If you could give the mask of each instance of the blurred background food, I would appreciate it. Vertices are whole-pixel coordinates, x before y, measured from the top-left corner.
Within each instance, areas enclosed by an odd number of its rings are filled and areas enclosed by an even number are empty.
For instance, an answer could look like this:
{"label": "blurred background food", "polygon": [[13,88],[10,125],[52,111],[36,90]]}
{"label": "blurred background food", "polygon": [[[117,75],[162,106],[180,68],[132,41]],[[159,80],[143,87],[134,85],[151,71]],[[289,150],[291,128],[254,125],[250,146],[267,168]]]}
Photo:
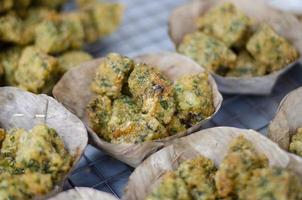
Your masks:
{"label": "blurred background food", "polygon": [[124,8],[121,4],[113,3],[97,2],[96,0],[84,1],[77,0],[77,9],[69,11],[63,11],[62,7],[66,0],[5,0],[0,2],[0,72],[3,78],[3,84],[17,86],[29,91],[36,93],[49,93],[52,87],[60,77],[64,73],[73,66],[93,58],[82,50],[84,44],[93,43],[115,31],[121,23]]}
{"label": "blurred background food", "polygon": [[188,34],[184,36],[183,40],[177,48],[179,52],[193,59],[201,65],[214,73],[222,76],[235,77],[247,77],[263,76],[282,69],[299,58],[299,54],[297,50],[287,39],[279,35],[268,23],[256,22],[242,11],[235,5],[231,3],[216,4],[204,14],[198,17],[195,23],[198,29],[197,31]]}

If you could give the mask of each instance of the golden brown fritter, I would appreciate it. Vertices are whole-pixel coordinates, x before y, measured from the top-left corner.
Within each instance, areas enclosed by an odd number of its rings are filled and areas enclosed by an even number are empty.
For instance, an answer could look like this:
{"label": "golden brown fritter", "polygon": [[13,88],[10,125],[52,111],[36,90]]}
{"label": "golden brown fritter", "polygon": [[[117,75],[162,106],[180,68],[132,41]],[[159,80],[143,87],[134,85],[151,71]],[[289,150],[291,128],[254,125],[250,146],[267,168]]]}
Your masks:
{"label": "golden brown fritter", "polygon": [[215,109],[213,101],[213,94],[212,89],[209,82],[207,73],[202,73],[198,74],[190,75],[185,75],[177,79],[174,85],[174,94],[176,102],[177,108],[178,116],[181,120],[185,121],[186,124],[190,126],[194,125],[198,123],[204,119],[210,116],[214,113]]}
{"label": "golden brown fritter", "polygon": [[0,53],[0,68],[4,70],[4,78],[5,84],[13,86],[17,85],[17,83],[15,79],[15,71],[17,70],[19,62],[23,49],[22,47],[17,46],[15,47],[9,48],[5,50],[6,51]]}
{"label": "golden brown fritter", "polygon": [[166,127],[169,134],[169,135],[173,135],[181,132],[186,131],[187,128],[185,124],[183,124],[177,115],[173,115],[170,122],[168,123]]}
{"label": "golden brown fritter", "polygon": [[41,52],[40,50],[33,46],[29,46],[24,49],[20,58],[17,70],[15,72],[15,79],[19,87],[34,93],[49,92],[53,86],[58,77],[57,78],[58,70],[58,64],[57,60],[53,57]]}
{"label": "golden brown fritter", "polygon": [[250,56],[248,52],[244,51],[243,51],[238,54],[237,59],[235,67],[231,69],[227,72],[226,76],[233,77],[242,77],[246,78],[248,77],[263,76],[266,74],[267,66],[261,63],[257,62],[254,58]]}
{"label": "golden brown fritter", "polygon": [[[18,66],[20,54],[18,50],[33,45],[39,49],[41,53],[54,56],[59,56],[67,51],[72,51],[81,49],[86,41],[93,42],[99,38],[107,35],[115,31],[121,22],[123,11],[123,5],[116,3],[103,3],[95,1],[89,6],[84,6],[79,10],[68,12],[61,12],[59,8],[67,0],[1,0],[0,5],[0,44],[1,48],[0,57],[0,77],[3,73],[2,67],[5,67],[5,84],[16,86],[23,80],[15,81],[15,72]],[[92,58],[86,54],[70,54],[62,56],[60,66],[67,66],[61,70],[61,73],[56,75],[56,79],[48,80],[49,85],[54,85],[60,75],[67,71],[68,67]],[[22,88],[32,91],[32,90],[21,85]],[[33,73],[33,80],[35,77],[37,73]],[[91,4],[86,1],[85,4]],[[47,58],[45,62],[49,62]]]}
{"label": "golden brown fritter", "polygon": [[33,8],[28,8],[23,22],[24,24],[23,37],[29,42],[27,43],[32,43],[35,39],[35,30],[38,25],[39,24],[45,19],[46,19],[49,17],[57,14],[56,11],[43,7],[31,7]]}
{"label": "golden brown fritter", "polygon": [[54,16],[50,16],[38,25],[35,30],[35,45],[39,48],[46,53],[58,53],[64,51],[68,49],[70,44],[69,39],[71,33],[68,29],[66,25],[59,16],[60,15],[52,15]]}
{"label": "golden brown fritter", "polygon": [[302,156],[302,128],[300,128],[298,129],[296,134],[292,136],[291,141],[289,147],[289,151],[300,156]]}
{"label": "golden brown fritter", "polygon": [[302,200],[302,185],[298,179],[296,175],[284,169],[273,167],[275,168],[271,168],[259,169],[254,170],[247,184],[246,188],[239,192],[239,199],[242,200],[284,200]]}
{"label": "golden brown fritter", "polygon": [[0,13],[8,10],[12,8],[13,6],[13,2],[14,4],[13,0],[1,0],[0,5]]}
{"label": "golden brown fritter", "polygon": [[45,19],[36,27],[35,32],[35,45],[40,48],[44,52],[52,54],[56,53],[60,53],[69,49],[80,48],[84,43],[85,35],[80,16],[75,13],[67,13],[69,14],[60,15],[56,14],[48,16],[47,19]]}
{"label": "golden brown fritter", "polygon": [[214,37],[221,41],[228,46],[239,46],[246,37],[249,31],[249,27],[251,24],[251,20],[240,10],[232,3],[225,3],[209,10],[206,14],[202,16],[197,19],[197,27],[205,33]]}
{"label": "golden brown fritter", "polygon": [[160,200],[164,199],[171,200],[176,200],[180,199],[185,200],[215,200],[217,196],[215,186],[214,177],[216,170],[213,162],[207,158],[202,156],[199,156],[193,159],[185,161],[179,165],[175,172],[167,172],[163,177],[162,181],[158,187],[145,199],[148,200]]}
{"label": "golden brown fritter", "polygon": [[264,64],[269,66],[270,72],[273,72],[279,70],[283,67],[289,64],[297,59],[299,55],[296,49],[285,39],[277,34],[272,28],[263,23],[257,31],[249,40],[246,46],[246,48],[253,57],[258,61]]}
{"label": "golden brown fritter", "polygon": [[12,13],[10,13],[3,16],[0,16],[0,41],[9,43],[13,43],[22,45],[22,44],[26,43],[23,39],[22,33],[23,31],[23,24],[20,18],[16,15]]}
{"label": "golden brown fritter", "polygon": [[139,143],[164,138],[169,136],[165,128],[156,118],[146,115],[140,114],[136,114],[130,119],[123,123],[117,127],[116,126],[114,130],[112,133],[112,138],[111,142],[114,143]]}
{"label": "golden brown fritter", "polygon": [[89,121],[90,124],[93,130],[102,138],[108,141],[110,141],[111,137],[108,132],[107,127],[107,125],[110,119],[112,112],[111,100],[106,96],[102,96],[100,95],[95,98],[95,99],[91,101],[87,107],[87,113]]}
{"label": "golden brown fritter", "polygon": [[266,167],[268,167],[268,160],[265,155],[258,153],[251,142],[247,140],[244,136],[241,135],[232,141],[229,147],[229,151],[222,162],[215,176],[215,180],[218,193],[219,197],[225,198],[226,197],[236,197],[237,193],[241,191],[242,189],[246,187],[247,183],[251,176],[254,170]]}
{"label": "golden brown fritter", "polygon": [[80,16],[83,27],[85,34],[85,42],[92,43],[98,40],[99,36],[96,26],[93,20],[92,19],[92,13],[88,11],[83,10],[79,12],[79,16]]}
{"label": "golden brown fritter", "polygon": [[104,60],[100,65],[97,70],[96,75],[91,85],[91,87],[92,91],[98,94],[110,96],[109,97],[115,98],[120,97],[123,86],[127,80],[128,77],[134,66],[134,64],[132,60],[124,56],[114,53],[109,53]]}
{"label": "golden brown fritter", "polygon": [[128,124],[129,121],[129,123],[137,117],[137,115],[140,111],[140,107],[131,97],[125,96],[121,96],[113,101],[112,109],[112,113],[109,121],[108,122],[108,130],[111,132],[113,132],[122,125],[124,124]]}
{"label": "golden brown fritter", "polygon": [[2,144],[1,150],[1,154],[3,154],[7,156],[7,157],[11,157],[15,158],[17,150],[18,150],[18,145],[20,142],[20,138],[23,134],[24,135],[28,133],[23,129],[10,129],[12,130],[8,130],[8,132],[6,135],[5,139]]}
{"label": "golden brown fritter", "polygon": [[25,169],[25,171],[47,173],[51,174],[52,178],[56,181],[62,178],[63,175],[68,172],[71,166],[72,157],[71,157],[65,148],[64,142],[62,140],[58,135],[54,129],[49,128],[45,125],[37,125],[27,132],[21,132],[23,133],[20,137],[16,152],[15,160],[17,168]]}
{"label": "golden brown fritter", "polygon": [[146,198],[146,200],[164,200],[162,199],[169,200],[192,200],[191,195],[190,197],[189,191],[183,179],[179,178],[174,172],[168,172],[163,176],[163,180],[159,186],[153,191],[151,195]]}
{"label": "golden brown fritter", "polygon": [[99,37],[102,37],[107,35],[115,31],[120,24],[122,19],[123,9],[124,9],[122,5],[117,3],[107,3],[101,2],[103,3],[97,3],[91,4],[83,9],[85,10],[83,11],[91,13],[90,14],[90,20],[92,20],[94,25],[96,28]]}
{"label": "golden brown fritter", "polygon": [[[1,151],[0,155],[2,155],[0,165],[1,165],[2,171],[6,171],[13,174],[23,172],[31,172],[50,173],[54,181],[56,181],[61,178],[62,174],[66,173],[70,168],[72,158],[71,157],[66,150],[63,142],[54,129],[49,128],[45,125],[36,125],[32,130],[28,131],[21,129],[13,129],[8,132],[2,144]],[[5,167],[10,167],[14,169],[14,170],[11,169],[5,170]]]}
{"label": "golden brown fritter", "polygon": [[0,174],[0,199],[3,200],[10,200],[8,199],[18,200],[31,199],[36,195],[42,195],[46,193],[52,189],[53,187],[53,183],[49,174],[33,173],[25,173],[27,174],[18,175]]}
{"label": "golden brown fritter", "polygon": [[0,151],[0,175],[4,173],[15,174],[21,174],[19,173],[23,171],[23,169],[18,169],[15,165],[15,161],[16,153],[18,149],[18,146],[20,142],[20,137],[25,134],[27,134],[27,132],[23,129],[10,129],[12,130],[8,130],[3,141],[2,142],[1,150]]}
{"label": "golden brown fritter", "polygon": [[182,42],[178,47],[178,52],[187,56],[194,60],[203,67],[211,71],[219,74],[223,72],[225,68],[231,68],[235,65],[236,59],[236,54],[229,49],[225,44],[218,40],[213,37],[201,32],[194,32],[185,36]]}
{"label": "golden brown fritter", "polygon": [[58,58],[60,73],[64,74],[64,73],[73,68],[84,62],[88,61],[93,59],[93,57],[89,54],[83,51],[77,50],[72,50],[74,51],[69,51],[64,53],[58,57]]}
{"label": "golden brown fritter", "polygon": [[166,124],[170,122],[173,115],[175,111],[175,104],[174,102],[172,85],[171,81],[166,78],[161,72],[154,68],[145,64],[137,64],[132,72],[129,77],[128,82],[130,91],[136,100],[142,103],[142,113],[149,115],[158,119],[161,123]]}
{"label": "golden brown fritter", "polygon": [[110,3],[112,4],[101,2],[103,3],[97,3],[87,4],[87,6],[83,6],[83,8],[80,13],[82,21],[83,26],[85,31],[85,41],[90,42],[88,43],[94,42],[99,38],[107,35],[115,31],[121,23],[122,19],[123,11],[124,9],[122,5],[117,3]]}
{"label": "golden brown fritter", "polygon": [[216,198],[216,190],[214,177],[217,169],[216,168],[213,161],[203,156],[198,156],[198,157],[191,160],[185,161],[179,165],[179,166],[176,172],[179,177],[183,179],[192,198],[198,200],[215,200]]}
{"label": "golden brown fritter", "polygon": [[61,15],[62,21],[62,23],[65,24],[64,31],[68,31],[70,34],[68,39],[69,41],[69,48],[74,49],[80,49],[84,44],[85,35],[84,28],[82,24],[80,15],[76,12],[71,12],[69,13],[63,14]]}
{"label": "golden brown fritter", "polygon": [[43,124],[37,125],[28,131],[19,128],[8,130],[2,145],[0,153],[0,200],[14,199],[18,200],[31,199],[35,196],[45,194],[52,190],[55,184],[57,184],[70,169],[72,160],[73,159],[66,149],[63,141],[54,129],[52,129]]}
{"label": "golden brown fritter", "polygon": [[88,107],[88,113],[89,121],[94,130],[98,133],[98,135],[107,141],[113,143],[136,143],[140,142],[149,141],[169,136],[164,126],[158,122],[158,120],[152,117],[140,114],[140,108],[132,98],[127,96],[122,96],[116,99],[111,104],[111,100],[106,96],[98,96],[95,100],[90,103]]}
{"label": "golden brown fritter", "polygon": [[102,37],[108,35],[116,30],[120,24],[122,19],[123,9],[124,9],[122,5],[117,3],[113,4],[114,3],[98,3],[100,4],[93,5],[92,13],[93,15],[93,19],[97,28],[99,36]]}

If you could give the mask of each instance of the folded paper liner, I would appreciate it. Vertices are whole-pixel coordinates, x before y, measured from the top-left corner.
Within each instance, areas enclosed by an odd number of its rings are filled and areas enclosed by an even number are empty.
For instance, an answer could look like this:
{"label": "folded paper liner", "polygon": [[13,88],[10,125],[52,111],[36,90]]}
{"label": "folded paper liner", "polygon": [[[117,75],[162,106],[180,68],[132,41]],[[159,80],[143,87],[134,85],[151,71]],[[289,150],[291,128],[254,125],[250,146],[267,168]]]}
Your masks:
{"label": "folded paper liner", "polygon": [[292,13],[299,16],[302,16],[302,1],[300,0],[266,0],[269,6],[270,5],[272,7],[283,11]]}
{"label": "folded paper liner", "polygon": [[275,166],[289,169],[295,172],[302,179],[302,160],[296,160],[289,154],[288,154],[267,138],[259,133],[252,130],[243,129],[228,127],[218,127],[214,128],[206,129],[174,141],[172,145],[166,147],[152,155],[141,164],[135,170],[129,178],[129,181],[125,189],[125,193],[122,199],[125,200],[142,200],[158,186],[164,173],[170,170],[176,170],[180,163],[186,160],[193,159],[198,155],[202,155],[214,161],[216,166],[219,166],[226,154],[228,150],[229,143],[235,138],[242,134],[253,143],[257,151],[266,155],[269,160],[270,166]]}
{"label": "folded paper liner", "polygon": [[[90,90],[90,85],[95,76],[96,71],[103,59],[103,58],[84,63],[77,67],[67,72],[54,88],[53,93],[56,99],[73,112],[81,119],[83,120],[89,130],[91,142],[93,145],[104,150],[113,157],[126,163],[131,166],[135,167],[143,160],[151,154],[168,144],[173,140],[201,129],[202,125],[216,114],[220,107],[222,102],[222,97],[218,90],[215,81],[210,75],[209,80],[213,93],[213,98],[215,109],[215,113],[210,117],[202,121],[198,124],[188,129],[188,130],[169,137],[154,141],[135,144],[115,144],[109,143],[98,137],[98,136],[89,126],[89,125],[86,113],[86,108],[88,104],[96,95]],[[205,71],[199,65],[190,59],[175,53],[161,52],[163,53],[149,54],[139,56],[134,60],[137,62],[143,62],[160,69],[169,79],[174,80],[180,76],[186,74],[199,73]]]}
{"label": "folded paper liner", "polygon": [[117,198],[112,195],[108,193],[102,192],[95,189],[89,188],[79,187],[74,188],[76,189],[72,189],[61,193],[52,198],[48,199],[51,200],[118,200]]}
{"label": "folded paper liner", "polygon": [[[44,124],[51,128],[55,129],[58,134],[64,142],[66,148],[74,159],[72,167],[69,172],[75,167],[86,147],[88,140],[87,132],[82,122],[75,115],[70,112],[53,98],[43,94],[38,95],[30,93],[14,87],[0,87],[0,127],[6,129],[6,130],[14,128],[23,128],[27,130],[32,129],[35,125]],[[44,199],[57,193],[61,190],[65,179],[68,175],[67,173],[55,187],[55,189],[45,196],[38,196],[34,199]]]}
{"label": "folded paper liner", "polygon": [[[289,93],[281,102],[275,117],[270,123],[268,130],[268,137],[273,141],[277,143],[282,148],[288,152],[290,141],[292,136],[296,133],[297,129],[302,127],[302,87],[301,87]],[[302,160],[302,157],[296,156],[297,158]]]}
{"label": "folded paper liner", "polygon": [[291,42],[300,54],[300,59],[283,68],[268,75],[248,78],[238,77],[225,77],[212,73],[217,83],[219,90],[224,93],[231,94],[241,94],[264,95],[270,94],[279,77],[291,68],[295,64],[301,60],[302,52],[302,25],[294,15],[284,12],[276,10],[270,7],[265,0],[241,1],[243,0],[201,0],[197,1],[193,1],[185,5],[179,7],[173,10],[169,18],[169,34],[176,47],[180,44],[184,36],[197,30],[195,22],[198,17],[204,14],[213,7],[225,2],[230,2],[240,9],[256,23],[254,24],[265,23],[273,27],[276,32]]}

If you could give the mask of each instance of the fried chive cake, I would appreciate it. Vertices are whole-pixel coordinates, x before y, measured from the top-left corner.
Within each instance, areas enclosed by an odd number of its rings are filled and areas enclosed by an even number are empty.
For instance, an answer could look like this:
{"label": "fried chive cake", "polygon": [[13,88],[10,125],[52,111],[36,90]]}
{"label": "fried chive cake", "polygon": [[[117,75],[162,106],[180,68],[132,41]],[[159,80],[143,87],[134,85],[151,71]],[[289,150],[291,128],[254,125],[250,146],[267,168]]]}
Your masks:
{"label": "fried chive cake", "polygon": [[154,66],[143,63],[137,63],[129,58],[115,53],[109,53],[103,60],[97,69],[96,74],[91,84],[91,90],[96,96],[88,105],[86,110],[90,126],[100,137],[108,142],[115,143],[138,143],[161,139],[185,131],[190,127],[209,117],[214,113],[215,109],[213,101],[213,92],[206,72],[195,75],[185,75],[173,82],[166,77],[163,73]]}
{"label": "fried chive cake", "polygon": [[257,151],[252,143],[242,135],[232,139],[228,150],[220,166],[216,167],[213,161],[203,156],[198,156],[192,159],[186,160],[180,163],[178,167],[173,171],[167,171],[163,176],[159,185],[155,187],[149,195],[144,199],[149,200],[160,200],[164,199],[171,200],[215,200],[219,199],[230,200],[254,200],[258,199],[269,200],[298,200],[302,199],[302,184],[296,175],[292,172],[288,170],[269,166],[267,157]]}

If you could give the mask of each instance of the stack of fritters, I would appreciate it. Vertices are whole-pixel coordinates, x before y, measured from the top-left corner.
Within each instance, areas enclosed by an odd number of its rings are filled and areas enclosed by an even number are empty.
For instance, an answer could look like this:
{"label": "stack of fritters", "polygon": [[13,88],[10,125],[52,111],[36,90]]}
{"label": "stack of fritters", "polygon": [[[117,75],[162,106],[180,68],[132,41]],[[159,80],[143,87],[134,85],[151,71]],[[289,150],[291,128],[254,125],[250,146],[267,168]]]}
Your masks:
{"label": "stack of fritters", "polygon": [[49,128],[45,125],[38,125],[29,131],[22,129],[13,129],[8,131],[8,134],[1,128],[0,135],[0,199],[4,200],[9,199],[19,200],[30,199],[38,195],[43,195],[51,191],[58,182],[62,180],[71,167],[72,161],[73,161],[71,156],[65,148],[64,142],[63,142],[54,129]]}
{"label": "stack of fritters", "polygon": [[285,169],[268,166],[268,160],[266,156],[257,152],[252,143],[243,136],[240,136],[232,140],[228,151],[218,169],[215,166],[213,161],[203,156],[199,156],[193,160],[189,160],[182,162],[175,171],[169,171],[164,175],[160,184],[145,200],[160,200],[164,199],[175,200],[214,200],[218,199],[233,200],[254,200],[258,199],[293,200],[298,200],[302,199],[302,184],[295,174]]}
{"label": "stack of fritters", "polygon": [[184,75],[174,82],[171,81],[157,69],[146,64],[136,63],[132,60],[119,54],[111,53],[104,60],[100,65],[91,86],[92,91],[99,95],[88,105],[88,115],[91,127],[98,133],[101,138],[113,143],[135,143],[160,139],[181,132],[205,119],[213,114],[215,110],[213,100],[213,92],[206,73]]}
{"label": "stack of fritters", "polygon": [[191,58],[210,71],[223,76],[238,77],[246,77],[263,76],[279,70],[298,59],[299,54],[292,44],[274,31],[272,27],[264,23],[257,24],[234,5],[230,3],[225,3],[212,8],[197,19],[197,24],[198,30],[192,33],[185,35],[182,42],[178,47],[179,52]]}

